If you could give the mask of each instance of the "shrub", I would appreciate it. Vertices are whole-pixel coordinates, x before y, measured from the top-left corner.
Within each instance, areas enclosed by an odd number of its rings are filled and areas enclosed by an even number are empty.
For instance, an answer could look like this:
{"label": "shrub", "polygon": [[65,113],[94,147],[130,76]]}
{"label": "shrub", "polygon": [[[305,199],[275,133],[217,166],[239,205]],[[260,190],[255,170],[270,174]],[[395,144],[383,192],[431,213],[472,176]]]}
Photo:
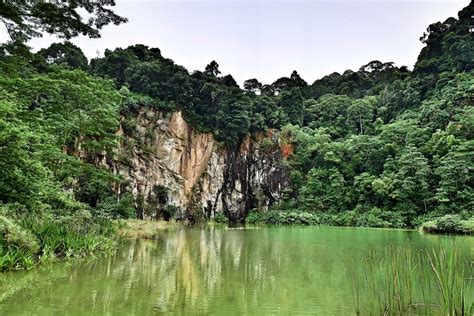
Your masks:
{"label": "shrub", "polygon": [[386,211],[375,207],[369,211],[358,215],[356,221],[356,226],[370,227],[393,228],[401,228],[405,226],[405,219],[400,213],[391,211]]}
{"label": "shrub", "polygon": [[178,213],[179,208],[173,205],[167,205],[162,211],[163,220],[168,221]]}
{"label": "shrub", "polygon": [[99,214],[106,217],[113,218],[133,218],[137,215],[134,207],[132,194],[126,193],[119,199],[115,196],[108,196],[104,198],[98,203],[95,214]]}
{"label": "shrub", "polygon": [[253,224],[261,223],[279,225],[316,225],[321,223],[319,216],[313,213],[298,210],[292,211],[281,211],[277,210],[261,211],[254,211],[256,210],[250,212],[246,219],[246,223]]}
{"label": "shrub", "polygon": [[122,125],[123,131],[125,135],[132,136],[134,136],[136,132],[137,128],[137,124],[135,120],[133,118],[127,117],[123,120]]}
{"label": "shrub", "polygon": [[436,220],[436,225],[438,229],[438,230],[446,232],[455,232],[461,225],[461,219],[459,215],[446,215]]}
{"label": "shrub", "polygon": [[420,227],[421,230],[428,233],[446,233],[469,234],[474,234],[474,217],[472,217],[465,219],[460,215],[450,215],[448,214],[423,223]]}
{"label": "shrub", "polygon": [[228,220],[226,216],[222,213],[218,213],[214,215],[214,220],[216,223],[227,224],[228,222]]}
{"label": "shrub", "polygon": [[474,232],[474,217],[471,218],[466,220],[461,220],[460,227],[461,232],[465,234],[473,234]]}
{"label": "shrub", "polygon": [[4,216],[0,215],[0,246],[6,249],[15,249],[31,253],[36,253],[39,249],[39,245],[37,240],[33,234],[27,230],[23,228],[12,220]]}
{"label": "shrub", "polygon": [[327,213],[318,213],[301,210],[295,210],[273,209],[265,212],[253,210],[248,215],[246,219],[246,223],[253,224],[260,223],[282,225],[320,225],[347,226],[375,227],[394,228],[399,228],[404,227],[405,218],[401,214],[391,211],[383,211],[377,208],[373,208],[372,210],[362,213],[355,211],[348,211],[335,214]]}
{"label": "shrub", "polygon": [[263,138],[259,143],[259,148],[262,152],[269,153],[272,149],[274,146],[274,145],[273,141],[269,138]]}

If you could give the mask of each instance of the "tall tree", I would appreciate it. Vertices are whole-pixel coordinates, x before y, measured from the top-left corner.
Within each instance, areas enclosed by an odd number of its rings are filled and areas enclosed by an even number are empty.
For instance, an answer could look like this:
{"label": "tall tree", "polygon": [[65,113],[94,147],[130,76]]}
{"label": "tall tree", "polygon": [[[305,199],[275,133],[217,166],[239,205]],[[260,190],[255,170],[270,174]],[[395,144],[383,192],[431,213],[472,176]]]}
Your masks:
{"label": "tall tree", "polygon": [[352,102],[351,106],[347,109],[349,120],[353,122],[357,127],[359,131],[359,134],[364,134],[366,127],[373,117],[374,105],[377,100],[373,97],[367,97],[362,99],[358,99]]}
{"label": "tall tree", "polygon": [[205,68],[204,73],[208,75],[210,75],[216,77],[221,73],[219,69],[219,64],[214,60],[213,59]]}
{"label": "tall tree", "polygon": [[244,85],[244,90],[248,92],[259,93],[261,92],[262,87],[262,83],[260,83],[257,79],[253,78],[254,79],[249,79],[245,81],[244,80],[243,87]]}
{"label": "tall tree", "polygon": [[[88,36],[92,38],[96,38],[100,37],[100,29],[106,25],[112,23],[117,25],[125,22],[128,20],[116,14],[108,7],[115,6],[115,0],[109,0],[90,1],[84,0],[62,1],[36,1],[10,0],[10,1],[0,1],[0,20],[5,26],[12,41],[16,41],[25,42],[33,37],[40,37],[42,32],[46,32],[67,39],[80,35]],[[89,15],[86,21],[81,14],[82,9]]]}
{"label": "tall tree", "polygon": [[71,68],[76,68],[86,70],[88,66],[88,61],[86,57],[80,48],[68,41],[62,43],[55,43],[51,44],[48,48],[38,51],[37,55],[42,57],[46,63],[51,64],[56,64],[65,66]]}

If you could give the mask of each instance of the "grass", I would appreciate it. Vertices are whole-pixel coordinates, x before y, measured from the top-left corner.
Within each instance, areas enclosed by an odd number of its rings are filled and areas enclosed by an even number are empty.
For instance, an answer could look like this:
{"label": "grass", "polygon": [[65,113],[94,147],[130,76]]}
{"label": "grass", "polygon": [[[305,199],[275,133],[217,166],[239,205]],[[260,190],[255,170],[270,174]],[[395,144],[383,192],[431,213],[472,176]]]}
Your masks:
{"label": "grass", "polygon": [[60,222],[28,218],[16,221],[2,216],[0,220],[0,271],[28,270],[38,265],[66,259],[93,257],[100,253],[106,252],[114,249],[117,237],[126,238],[154,238],[163,232],[177,227],[176,222],[132,220],[134,219],[125,220],[97,222],[81,222],[75,225],[72,221]]}
{"label": "grass", "polygon": [[160,234],[171,229],[175,229],[178,225],[175,221],[153,220],[148,220],[128,219],[126,220],[117,220],[115,223],[118,228],[118,236],[125,238],[135,238],[154,239]]}
{"label": "grass", "polygon": [[409,244],[398,246],[388,246],[383,253],[373,252],[361,262],[351,262],[345,266],[349,278],[354,299],[354,309],[357,314],[370,315],[403,315],[407,314],[428,315],[473,315],[474,309],[474,292],[472,286],[472,263],[470,258],[459,243],[454,242],[445,244],[441,243],[436,247],[429,249],[417,249]]}
{"label": "grass", "polygon": [[84,223],[77,227],[60,222],[27,218],[15,222],[3,216],[0,220],[0,271],[27,270],[32,268],[40,264],[51,262],[63,259],[91,257],[101,252],[108,251],[114,248],[115,242],[113,238],[114,232],[112,226],[106,223],[95,223],[88,228]]}

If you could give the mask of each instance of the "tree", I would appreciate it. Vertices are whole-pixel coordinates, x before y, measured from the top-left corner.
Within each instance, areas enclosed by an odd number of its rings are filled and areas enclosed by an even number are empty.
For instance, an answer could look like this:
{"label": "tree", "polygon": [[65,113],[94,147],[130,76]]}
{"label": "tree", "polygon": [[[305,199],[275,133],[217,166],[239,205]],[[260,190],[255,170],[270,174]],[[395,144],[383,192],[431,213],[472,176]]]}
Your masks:
{"label": "tree", "polygon": [[80,48],[68,41],[62,43],[55,43],[51,44],[48,48],[38,51],[37,55],[42,57],[48,64],[56,64],[72,68],[76,68],[86,70],[88,66],[88,61],[86,57]]}
{"label": "tree", "polygon": [[[96,38],[100,37],[100,30],[106,25],[113,23],[117,25],[128,21],[126,19],[116,14],[108,7],[116,5],[114,0],[86,1],[81,0],[61,2],[12,0],[0,2],[0,19],[5,26],[12,41],[16,41],[25,42],[33,37],[40,37],[42,32],[46,32],[67,39],[80,35],[88,36],[92,38]],[[81,15],[81,10],[85,10],[89,15],[86,23]]]}
{"label": "tree", "polygon": [[124,73],[124,84],[128,84],[131,90],[138,93],[146,94],[163,101],[173,101],[180,105],[185,105],[190,102],[192,93],[191,81],[187,72],[184,68],[175,65],[168,60],[155,60],[155,61],[136,63],[128,67]]}
{"label": "tree", "polygon": [[346,187],[345,180],[341,173],[336,168],[317,168],[315,167],[310,170],[307,177],[306,182],[301,191],[301,197],[305,209],[309,211],[326,212],[339,212],[346,209]]}
{"label": "tree", "polygon": [[397,115],[405,110],[412,108],[420,103],[420,97],[419,92],[415,89],[410,81],[405,81],[397,80],[388,86],[387,86],[380,92],[378,101],[377,114],[379,117],[383,118],[384,122],[388,122],[396,117]]}
{"label": "tree", "polygon": [[[405,215],[409,226],[416,215],[420,215],[428,211],[428,204],[430,196],[429,185],[429,181],[431,174],[431,170],[428,163],[428,159],[413,145],[409,145],[403,149],[398,159],[387,159],[383,169],[385,169],[381,180],[388,186],[389,196],[395,203],[394,208],[399,212]],[[381,184],[378,189],[380,191]]]}
{"label": "tree", "polygon": [[0,192],[0,203],[21,203],[32,206],[41,202],[40,198],[44,191],[46,186],[51,186],[51,179],[49,178],[48,171],[41,162],[37,159],[38,153],[38,148],[42,140],[29,128],[28,124],[19,118],[20,112],[17,105],[12,102],[13,98],[12,95],[4,94],[3,90],[0,99],[0,185],[2,189]]}
{"label": "tree", "polygon": [[329,94],[321,97],[317,100],[311,99],[305,99],[305,111],[306,119],[311,127],[315,128],[326,127],[331,133],[331,134],[337,137],[343,137],[350,131],[347,127],[347,111],[353,101],[350,97],[343,95],[337,95]]}
{"label": "tree", "polygon": [[262,87],[262,83],[261,83],[256,79],[255,78],[251,79],[245,80],[243,84],[244,88],[247,92],[251,92],[256,94],[261,92]]}
{"label": "tree", "polygon": [[244,135],[247,134],[249,130],[250,126],[250,122],[248,108],[248,103],[243,100],[237,100],[231,103],[224,102],[223,109],[218,112],[217,119],[219,128],[217,130],[218,135],[218,139],[224,140],[230,144],[235,144],[243,134]]}
{"label": "tree", "polygon": [[204,73],[208,75],[216,77],[221,73],[219,69],[219,64],[214,60],[213,59],[205,68]]}
{"label": "tree", "polygon": [[295,88],[284,92],[279,96],[279,105],[283,111],[287,114],[289,119],[289,123],[297,125],[301,125],[303,121],[303,98],[300,90]]}
{"label": "tree", "polygon": [[474,67],[474,45],[472,39],[472,17],[474,14],[474,3],[472,2],[458,13],[459,20],[452,17],[443,22],[432,23],[420,39],[426,46],[421,50],[414,68],[414,72],[417,76],[422,93],[424,96],[428,90],[435,85],[439,75],[444,72],[459,71],[471,71]]}
{"label": "tree", "polygon": [[441,178],[436,190],[435,198],[439,204],[438,209],[443,213],[459,212],[464,211],[471,212],[474,208],[474,170],[472,163],[474,160],[474,149],[473,142],[470,141],[454,147],[445,155],[438,160],[436,164],[435,174]]}
{"label": "tree", "polygon": [[98,58],[92,59],[89,67],[92,74],[106,76],[114,79],[116,83],[118,88],[124,85],[125,81],[126,81],[125,74],[126,69],[139,62],[139,58],[130,51],[122,48],[118,48],[113,51],[106,49],[103,58]]}
{"label": "tree", "polygon": [[369,122],[371,122],[373,117],[374,105],[377,100],[373,97],[366,97],[366,98],[354,100],[351,105],[347,110],[348,115],[348,119],[354,123],[358,126],[359,134],[364,134],[365,128]]}
{"label": "tree", "polygon": [[290,76],[291,77],[283,77],[278,79],[274,82],[271,85],[274,91],[279,92],[280,92],[294,88],[301,88],[307,86],[307,82],[303,80],[297,72],[295,69]]}
{"label": "tree", "polygon": [[301,88],[307,86],[307,82],[301,78],[297,71],[295,69],[290,76],[290,80],[292,81],[292,87],[299,87]]}
{"label": "tree", "polygon": [[220,78],[219,78],[222,83],[223,84],[228,87],[233,88],[239,88],[239,87],[237,83],[233,77],[229,74],[229,75],[224,76]]}
{"label": "tree", "polygon": [[367,73],[378,72],[386,71],[394,68],[394,63],[392,62],[383,63],[377,60],[373,61],[372,61],[367,64],[360,67],[359,71]]}

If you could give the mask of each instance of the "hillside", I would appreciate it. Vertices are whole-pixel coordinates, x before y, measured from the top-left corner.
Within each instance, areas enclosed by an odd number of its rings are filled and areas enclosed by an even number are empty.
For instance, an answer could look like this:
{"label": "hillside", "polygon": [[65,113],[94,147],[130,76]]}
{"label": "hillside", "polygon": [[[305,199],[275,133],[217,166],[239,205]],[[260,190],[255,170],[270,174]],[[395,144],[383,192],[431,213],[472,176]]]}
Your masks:
{"label": "hillside", "polygon": [[53,257],[72,252],[80,256],[108,246],[105,237],[114,235],[110,220],[117,218],[176,218],[202,221],[215,218],[236,223],[253,222],[316,224],[383,227],[417,227],[423,222],[448,215],[453,226],[468,225],[474,209],[473,175],[474,147],[474,35],[472,31],[473,2],[456,17],[430,25],[421,39],[425,45],[412,71],[389,62],[371,61],[356,71],[348,70],[341,74],[333,73],[309,85],[295,72],[268,85],[251,78],[240,88],[231,75],[221,75],[218,63],[213,61],[202,71],[190,72],[162,55],[159,49],[137,45],[105,52],[104,57],[88,61],[78,47],[69,42],[57,43],[36,53],[17,43],[3,44],[0,62],[0,257],[0,269],[14,269],[34,264],[41,252]]}

